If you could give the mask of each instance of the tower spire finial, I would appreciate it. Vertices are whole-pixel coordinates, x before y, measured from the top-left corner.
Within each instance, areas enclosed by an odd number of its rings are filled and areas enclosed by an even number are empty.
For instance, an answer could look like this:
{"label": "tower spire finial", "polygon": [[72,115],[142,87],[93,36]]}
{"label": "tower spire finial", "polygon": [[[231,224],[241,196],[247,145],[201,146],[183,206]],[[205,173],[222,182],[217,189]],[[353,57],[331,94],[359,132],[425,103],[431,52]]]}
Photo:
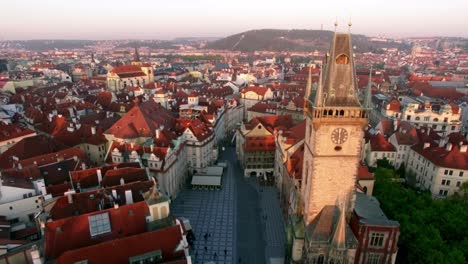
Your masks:
{"label": "tower spire finial", "polygon": [[337,19],[336,17],[334,25],[335,31],[336,32],[337,31],[338,23]]}
{"label": "tower spire finial", "polygon": [[351,33],[351,28],[352,24],[351,20],[351,16],[350,16],[348,24],[348,32]]}
{"label": "tower spire finial", "polygon": [[369,75],[368,86],[366,90],[365,98],[364,107],[368,109],[371,108],[371,103],[372,91],[371,93],[372,85],[372,74],[373,66],[371,65],[370,71]]}

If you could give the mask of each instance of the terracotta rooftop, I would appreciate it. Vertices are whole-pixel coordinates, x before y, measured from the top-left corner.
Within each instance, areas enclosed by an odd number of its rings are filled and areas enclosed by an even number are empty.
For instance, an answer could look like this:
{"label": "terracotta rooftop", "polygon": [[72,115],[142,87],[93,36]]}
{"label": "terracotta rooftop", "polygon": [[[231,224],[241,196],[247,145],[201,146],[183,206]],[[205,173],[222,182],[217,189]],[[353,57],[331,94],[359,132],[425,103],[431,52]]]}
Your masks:
{"label": "terracotta rooftop", "polygon": [[[113,208],[98,211],[96,210],[90,213],[73,216],[46,223],[44,243],[45,258],[49,260],[57,258],[64,253],[68,251],[98,244],[104,242],[140,234],[146,231],[146,216],[149,212],[146,202],[142,201],[131,204],[120,206],[117,210]],[[111,232],[93,237],[90,231],[90,225],[89,216],[107,213],[111,224]]]}
{"label": "terracotta rooftop", "polygon": [[136,105],[129,111],[118,121],[110,128],[105,133],[121,139],[129,139],[143,137],[155,137],[155,130],[163,126],[167,129],[174,127],[175,119],[172,114],[153,100],[149,100],[140,104]]}
{"label": "terracotta rooftop", "polygon": [[[453,145],[449,142],[448,144],[452,145],[450,150],[447,149],[447,146],[441,147],[432,145],[424,149],[424,144],[421,143],[412,147],[412,149],[434,164],[440,167],[451,168],[455,169],[468,170],[468,153],[466,150],[466,145],[462,146],[458,145]],[[462,148],[465,148],[463,153]]]}
{"label": "terracotta rooftop", "polygon": [[387,152],[396,151],[395,147],[380,133],[378,133],[374,135],[371,135],[370,140],[371,151],[376,151]]}
{"label": "terracotta rooftop", "polygon": [[182,264],[186,262],[183,250],[176,250],[182,238],[179,226],[172,226],[163,229],[147,232],[102,243],[95,245],[68,251],[63,254],[54,263],[61,264],[75,263],[86,259],[88,263],[120,263],[124,264],[128,263],[130,257],[141,255],[152,251],[161,250],[161,254],[163,258],[161,263]]}
{"label": "terracotta rooftop", "polygon": [[0,121],[0,142],[4,141],[8,141],[19,137],[30,136],[34,135],[35,133],[34,131],[27,128],[23,128],[16,126],[18,125],[10,124],[6,124]]}

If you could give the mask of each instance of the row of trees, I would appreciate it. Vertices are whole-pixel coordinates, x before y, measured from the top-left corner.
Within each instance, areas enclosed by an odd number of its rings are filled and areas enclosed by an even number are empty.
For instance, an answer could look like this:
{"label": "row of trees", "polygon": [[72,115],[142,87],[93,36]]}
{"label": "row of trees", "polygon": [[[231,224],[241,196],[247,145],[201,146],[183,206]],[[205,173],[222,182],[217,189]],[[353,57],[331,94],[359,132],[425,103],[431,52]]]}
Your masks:
{"label": "row of trees", "polygon": [[433,199],[429,192],[418,190],[408,186],[395,179],[400,177],[392,167],[378,167],[375,172],[375,183],[374,194],[380,202],[383,210],[389,218],[399,221],[400,227],[399,249],[397,263],[468,263],[468,205],[467,201],[468,193],[468,182],[465,183],[459,195],[445,199]]}

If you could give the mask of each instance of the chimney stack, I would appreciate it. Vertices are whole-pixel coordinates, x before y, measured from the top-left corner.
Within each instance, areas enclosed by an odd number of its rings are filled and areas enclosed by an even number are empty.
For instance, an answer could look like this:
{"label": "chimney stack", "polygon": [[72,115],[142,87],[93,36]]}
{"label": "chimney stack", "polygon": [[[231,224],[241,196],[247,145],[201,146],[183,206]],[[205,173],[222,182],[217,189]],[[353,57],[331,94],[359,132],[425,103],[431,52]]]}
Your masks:
{"label": "chimney stack", "polygon": [[98,180],[98,184],[101,184],[102,180],[102,173],[100,169],[97,169],[96,171]]}
{"label": "chimney stack", "polygon": [[156,138],[159,139],[160,134],[160,130],[158,127],[155,131]]}
{"label": "chimney stack", "polygon": [[453,144],[449,143],[446,145],[446,149],[447,151],[451,151],[452,149],[452,145]]}
{"label": "chimney stack", "polygon": [[66,197],[67,195],[68,201],[69,204],[73,204],[73,196],[75,193],[75,191],[74,190],[70,190],[66,192],[64,194]]}
{"label": "chimney stack", "polygon": [[154,144],[151,144],[150,147],[151,154],[152,153],[154,152]]}
{"label": "chimney stack", "polygon": [[425,142],[427,143],[424,143],[423,149],[425,149],[429,147],[430,147],[431,144],[429,142]]}
{"label": "chimney stack", "polygon": [[93,126],[92,125],[91,130],[92,135],[95,135],[96,133],[96,128],[97,127]]}
{"label": "chimney stack", "polygon": [[131,190],[126,190],[125,193],[126,204],[131,204],[133,203],[133,199],[132,192]]}
{"label": "chimney stack", "polygon": [[466,153],[467,151],[467,149],[468,145],[461,145],[460,148],[460,152],[462,153]]}
{"label": "chimney stack", "polygon": [[124,185],[125,184],[125,180],[122,178],[120,178],[120,185]]}

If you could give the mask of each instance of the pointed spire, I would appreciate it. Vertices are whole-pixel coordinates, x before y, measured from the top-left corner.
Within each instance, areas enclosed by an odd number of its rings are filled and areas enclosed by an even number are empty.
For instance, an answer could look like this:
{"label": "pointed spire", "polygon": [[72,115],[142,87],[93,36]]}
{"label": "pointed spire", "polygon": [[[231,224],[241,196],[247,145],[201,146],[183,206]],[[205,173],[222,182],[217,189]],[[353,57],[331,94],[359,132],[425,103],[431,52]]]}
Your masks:
{"label": "pointed spire", "polygon": [[335,227],[335,231],[333,235],[332,246],[333,246],[337,249],[346,249],[346,224],[347,226],[346,219],[346,213],[345,208],[346,200],[342,200],[340,206],[339,218],[337,223]]}
{"label": "pointed spire", "polygon": [[373,67],[371,66],[369,75],[368,86],[366,90],[364,105],[365,108],[371,108],[371,107],[372,87],[371,82],[372,84],[372,73]]}
{"label": "pointed spire", "polygon": [[334,24],[334,29],[335,33],[336,33],[338,25],[337,17]]}
{"label": "pointed spire", "polygon": [[312,68],[310,64],[308,65],[309,69],[308,74],[308,78],[306,88],[306,92],[307,96],[305,97],[309,98],[311,94],[312,90],[312,77],[311,68]]}
{"label": "pointed spire", "polygon": [[94,52],[91,52],[91,62],[94,63],[95,63],[94,54]]}
{"label": "pointed spire", "polygon": [[140,62],[140,57],[139,56],[138,49],[135,45],[134,60],[136,62]]}
{"label": "pointed spire", "polygon": [[322,80],[323,72],[323,64],[320,70],[318,83],[317,87],[317,91],[316,92],[314,106],[317,107],[321,107],[323,102]]}

